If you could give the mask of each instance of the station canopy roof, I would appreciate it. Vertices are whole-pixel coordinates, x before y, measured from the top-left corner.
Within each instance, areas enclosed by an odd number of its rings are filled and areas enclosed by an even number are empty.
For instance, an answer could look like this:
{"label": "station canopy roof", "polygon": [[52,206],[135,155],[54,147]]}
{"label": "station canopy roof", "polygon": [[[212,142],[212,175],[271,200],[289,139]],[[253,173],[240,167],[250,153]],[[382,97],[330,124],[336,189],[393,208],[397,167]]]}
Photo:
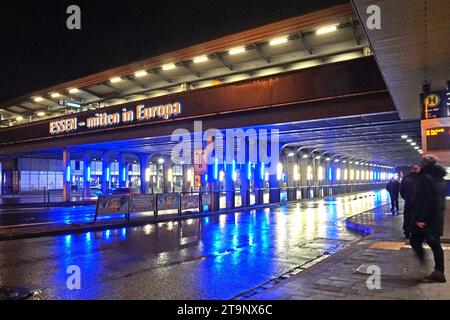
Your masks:
{"label": "station canopy roof", "polygon": [[[98,109],[114,105],[200,88],[294,70],[360,57],[371,54],[364,32],[350,4],[346,4],[318,11],[267,25],[154,57],[71,81],[7,101],[0,102],[0,127],[12,126],[81,111]],[[74,103],[73,107],[68,107],[67,102]]]}

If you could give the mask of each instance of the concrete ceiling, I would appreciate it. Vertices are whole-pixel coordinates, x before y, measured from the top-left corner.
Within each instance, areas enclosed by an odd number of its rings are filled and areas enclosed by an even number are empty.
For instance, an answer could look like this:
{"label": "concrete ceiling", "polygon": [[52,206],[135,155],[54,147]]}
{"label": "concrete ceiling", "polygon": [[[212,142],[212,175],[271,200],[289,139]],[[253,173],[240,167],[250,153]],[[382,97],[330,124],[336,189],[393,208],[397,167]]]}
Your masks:
{"label": "concrete ceiling", "polygon": [[[376,1],[370,0],[351,0],[363,26],[391,95],[402,119],[419,119],[420,115],[419,100],[419,95],[422,90],[422,84],[424,80],[432,80],[432,90],[443,90],[445,80],[450,78],[450,47],[449,43],[450,35],[450,0],[380,0]],[[378,5],[381,10],[381,29],[369,30],[366,23],[369,16],[367,7],[374,4]]]}

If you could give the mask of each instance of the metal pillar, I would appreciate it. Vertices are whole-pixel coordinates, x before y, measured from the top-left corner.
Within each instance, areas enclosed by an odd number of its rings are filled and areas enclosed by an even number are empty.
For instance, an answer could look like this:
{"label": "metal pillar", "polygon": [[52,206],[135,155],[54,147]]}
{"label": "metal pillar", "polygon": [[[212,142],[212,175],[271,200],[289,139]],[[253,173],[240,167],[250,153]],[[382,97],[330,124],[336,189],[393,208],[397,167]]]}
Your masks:
{"label": "metal pillar", "polygon": [[70,165],[70,152],[65,147],[63,150],[63,168],[64,172],[63,177],[63,193],[62,198],[63,202],[66,202],[70,201],[71,185],[71,181],[72,173]]}
{"label": "metal pillar", "polygon": [[264,169],[264,164],[260,162],[257,162],[255,166],[254,175],[253,173],[254,183],[255,203],[255,205],[258,205],[263,204],[263,199],[264,193],[262,189],[264,186],[264,174],[265,176]]}
{"label": "metal pillar", "polygon": [[108,192],[109,185],[110,179],[110,171],[107,153],[105,151],[102,155],[102,181],[101,185],[102,189],[102,193],[105,194]]}
{"label": "metal pillar", "polygon": [[90,156],[88,152],[84,152],[83,155],[83,194],[84,198],[90,198],[91,196],[90,190],[91,170],[91,161]]}
{"label": "metal pillar", "polygon": [[149,158],[149,155],[145,154],[141,154],[140,156],[139,154],[140,170],[140,191],[142,194],[146,194],[148,189],[146,178],[146,174],[147,166]]}
{"label": "metal pillar", "polygon": [[233,164],[226,164],[225,167],[225,180],[226,200],[226,207],[227,209],[231,209],[235,208],[235,184],[233,178],[234,171],[235,167]]}
{"label": "metal pillar", "polygon": [[119,187],[122,188],[126,187],[127,176],[128,174],[127,164],[126,164],[124,159],[123,154],[119,153],[118,159],[119,167]]}
{"label": "metal pillar", "polygon": [[251,166],[251,162],[250,164],[249,162],[244,165],[245,164],[241,164],[240,169],[240,175],[241,191],[240,189],[242,207],[246,207],[250,206],[250,180]]}

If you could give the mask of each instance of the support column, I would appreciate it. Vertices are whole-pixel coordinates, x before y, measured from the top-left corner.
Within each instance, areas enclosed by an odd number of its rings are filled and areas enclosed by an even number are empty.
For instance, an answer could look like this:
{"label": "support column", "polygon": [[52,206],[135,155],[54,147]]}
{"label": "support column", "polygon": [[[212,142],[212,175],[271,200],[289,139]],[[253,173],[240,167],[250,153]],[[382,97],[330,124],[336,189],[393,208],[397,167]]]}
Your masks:
{"label": "support column", "polygon": [[70,152],[65,147],[63,150],[63,168],[64,172],[63,177],[63,202],[67,202],[70,201],[71,186],[71,182],[72,172],[70,166]]}
{"label": "support column", "polygon": [[187,165],[183,164],[182,166],[183,176],[182,188],[183,192],[189,192],[191,189],[192,185],[189,185],[194,182],[192,181],[190,176],[189,174],[190,172],[192,176],[193,170]]}
{"label": "support column", "polygon": [[[272,170],[271,168],[269,175],[269,185],[270,189],[269,198],[269,203],[275,203],[280,202],[280,186],[279,181],[277,177],[277,170]],[[276,166],[278,164],[271,164]]]}
{"label": "support column", "polygon": [[91,196],[90,190],[91,172],[91,162],[90,155],[88,152],[84,152],[83,155],[83,194],[84,198],[90,198]]}
{"label": "support column", "polygon": [[127,164],[126,164],[122,153],[119,153],[118,159],[119,167],[119,187],[122,188],[126,187],[126,182],[128,173]]}
{"label": "support column", "polygon": [[211,206],[210,211],[218,211],[220,208],[220,195],[218,181],[219,183],[219,174],[218,165],[216,164],[208,164],[207,169],[208,167],[208,191],[210,192],[211,196]]}
{"label": "support column", "polygon": [[226,164],[225,167],[225,180],[226,200],[226,208],[229,209],[234,209],[235,207],[235,184],[233,178],[233,173],[235,168],[235,164]]}
{"label": "support column", "polygon": [[286,172],[287,184],[288,189],[287,190],[287,200],[289,201],[293,201],[297,199],[297,182],[295,179],[295,167],[298,170],[297,160],[294,152],[294,156],[288,156],[285,161],[286,165],[285,172]]}
{"label": "support column", "polygon": [[147,178],[146,172],[147,168],[148,161],[149,159],[149,155],[145,154],[141,154],[140,156],[139,154],[140,170],[140,191],[142,194],[146,194],[148,189],[146,178]]}
{"label": "support column", "polygon": [[240,167],[240,176],[241,188],[240,190],[242,207],[246,207],[250,206],[250,183],[251,163],[247,162],[246,164],[241,164]]}
{"label": "support column", "polygon": [[264,185],[264,177],[265,175],[264,170],[264,165],[262,162],[258,162],[255,166],[254,175],[254,185],[255,201],[255,205],[259,205],[263,204],[263,199],[264,193],[262,189]]}
{"label": "support column", "polygon": [[110,179],[110,171],[107,153],[105,152],[103,152],[102,157],[102,193],[105,194],[108,192],[109,185]]}
{"label": "support column", "polygon": [[[169,174],[169,170],[171,167],[171,165],[168,159],[164,159],[164,163],[162,164],[163,168],[163,193],[168,193],[172,192],[172,187],[171,189],[169,178],[168,179]],[[172,176],[172,182],[173,180],[173,174]]]}

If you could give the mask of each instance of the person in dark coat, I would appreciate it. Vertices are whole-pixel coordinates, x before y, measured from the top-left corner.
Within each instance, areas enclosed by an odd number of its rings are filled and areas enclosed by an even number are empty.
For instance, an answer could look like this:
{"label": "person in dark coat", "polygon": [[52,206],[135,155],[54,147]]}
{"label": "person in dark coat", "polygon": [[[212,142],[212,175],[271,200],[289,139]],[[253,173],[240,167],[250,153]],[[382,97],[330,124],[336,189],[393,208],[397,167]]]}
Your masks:
{"label": "person in dark coat", "polygon": [[441,245],[440,238],[443,234],[445,206],[446,198],[446,182],[444,179],[446,172],[444,168],[437,164],[437,159],[433,156],[425,156],[422,163],[422,168],[415,185],[413,196],[413,203],[411,220],[412,224],[410,243],[418,258],[422,261],[424,260],[424,252],[422,244],[425,240],[432,250],[434,257],[435,265],[434,270],[429,276],[425,277],[425,281],[436,282],[446,282],[444,260],[444,253]]}
{"label": "person in dark coat", "polygon": [[391,211],[393,214],[397,213],[398,215],[399,207],[399,201],[398,203],[400,185],[399,181],[394,177],[392,177],[386,186],[386,189],[389,193],[391,201]]}
{"label": "person in dark coat", "polygon": [[420,170],[420,165],[413,165],[409,168],[411,169],[410,173],[403,177],[400,186],[400,196],[404,199],[404,203],[403,218],[404,218],[403,229],[405,237],[408,239],[410,238],[411,230],[411,219],[413,200],[413,195],[414,189]]}

